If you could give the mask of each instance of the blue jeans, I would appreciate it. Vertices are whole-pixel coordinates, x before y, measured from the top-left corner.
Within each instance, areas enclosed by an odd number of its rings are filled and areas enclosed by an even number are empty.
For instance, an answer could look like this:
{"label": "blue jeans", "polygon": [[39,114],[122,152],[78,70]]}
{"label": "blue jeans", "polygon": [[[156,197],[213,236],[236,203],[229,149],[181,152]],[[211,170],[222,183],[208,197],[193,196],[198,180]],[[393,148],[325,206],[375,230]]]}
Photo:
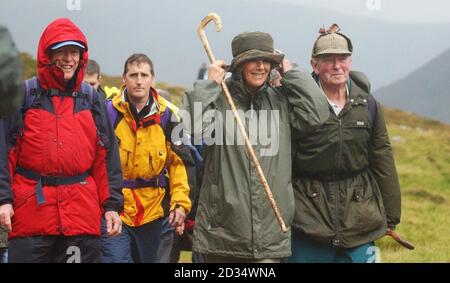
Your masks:
{"label": "blue jeans", "polygon": [[133,227],[123,224],[121,234],[115,237],[106,238],[106,227],[104,219],[102,222],[102,263],[153,263],[157,262],[157,252],[159,248],[163,217],[162,218],[137,227]]}
{"label": "blue jeans", "polygon": [[7,248],[3,248],[1,249],[0,250],[0,263],[7,263],[8,261],[8,250]]}
{"label": "blue jeans", "polygon": [[288,263],[372,263],[376,262],[376,254],[377,248],[373,242],[365,244],[352,248],[341,248],[315,242],[308,238],[294,231],[294,228],[292,231],[292,256],[288,258]]}

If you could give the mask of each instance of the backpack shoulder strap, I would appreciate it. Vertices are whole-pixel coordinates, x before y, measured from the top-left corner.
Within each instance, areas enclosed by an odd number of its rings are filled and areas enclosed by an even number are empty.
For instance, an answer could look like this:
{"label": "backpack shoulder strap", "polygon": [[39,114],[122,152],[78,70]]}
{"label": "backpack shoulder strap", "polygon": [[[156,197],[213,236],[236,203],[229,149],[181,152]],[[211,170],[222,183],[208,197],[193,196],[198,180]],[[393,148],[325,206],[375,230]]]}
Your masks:
{"label": "backpack shoulder strap", "polygon": [[371,127],[372,132],[373,130],[377,116],[378,109],[377,103],[375,99],[372,94],[369,93],[368,96],[368,102],[369,120]]}
{"label": "backpack shoulder strap", "polygon": [[160,105],[164,105],[165,109],[163,113],[160,116],[160,126],[162,127],[166,137],[170,139],[170,129],[169,129],[173,114],[177,120],[180,121],[180,117],[179,119],[177,112],[178,112],[178,107],[173,104],[163,97],[162,96],[158,96],[158,102]]}
{"label": "backpack shoulder strap", "polygon": [[[364,90],[368,93],[367,102],[368,110],[369,114],[370,134],[370,139],[372,143],[374,139],[374,137],[373,133],[374,131],[375,122],[377,118],[378,106],[376,101],[374,97],[370,92],[370,84],[367,83],[366,86],[368,86]],[[373,159],[373,152],[372,148],[370,148],[369,153],[369,164],[371,164]],[[365,80],[365,81],[369,82],[366,76],[362,73],[356,72],[352,72],[351,76],[357,73],[364,76]],[[347,86],[350,91],[352,85],[351,80],[347,80]],[[354,75],[352,79],[355,79]]]}
{"label": "backpack shoulder strap", "polygon": [[96,94],[96,92],[94,88],[88,84],[83,82],[81,85],[80,90],[80,92],[86,95],[87,97],[87,101],[89,105],[89,108],[92,108],[93,104],[94,97]]}
{"label": "backpack shoulder strap", "polygon": [[36,98],[40,96],[40,92],[41,90],[36,76],[35,76],[30,79],[24,81],[24,91],[25,91],[24,95],[24,99],[21,110],[22,111],[22,115],[25,115],[26,111],[31,108]]}
{"label": "backpack shoulder strap", "polygon": [[171,117],[170,112],[170,110],[167,106],[165,110],[161,115],[160,118],[160,124],[163,129],[164,132],[167,138],[167,136],[168,126],[170,122]]}
{"label": "backpack shoulder strap", "polygon": [[111,99],[108,99],[106,102],[107,113],[110,121],[114,128],[116,128],[118,123],[117,124],[118,111],[114,106]]}
{"label": "backpack shoulder strap", "polygon": [[[368,96],[368,101],[367,99],[368,105],[369,117],[371,141],[373,144],[374,138],[374,133],[373,135],[375,123],[377,116],[377,112],[378,108],[377,103],[375,99],[372,94],[369,93]],[[369,151],[369,164],[372,164],[373,160],[373,152],[372,147]]]}
{"label": "backpack shoulder strap", "polygon": [[36,96],[39,92],[40,90],[36,75],[32,78],[25,81],[25,85],[24,90],[25,88],[25,92],[24,107],[25,105],[27,109],[30,108]]}
{"label": "backpack shoulder strap", "polygon": [[[366,89],[363,89],[368,93],[367,104],[368,102],[369,119],[370,127],[371,125],[371,130],[373,130],[375,121],[377,117],[377,112],[378,108],[377,103],[374,97],[370,92],[370,84],[368,84]],[[347,87],[349,91],[352,87],[352,82],[353,81],[349,80],[347,82]],[[352,74],[358,73],[364,76],[368,82],[368,80],[363,73],[352,71]]]}

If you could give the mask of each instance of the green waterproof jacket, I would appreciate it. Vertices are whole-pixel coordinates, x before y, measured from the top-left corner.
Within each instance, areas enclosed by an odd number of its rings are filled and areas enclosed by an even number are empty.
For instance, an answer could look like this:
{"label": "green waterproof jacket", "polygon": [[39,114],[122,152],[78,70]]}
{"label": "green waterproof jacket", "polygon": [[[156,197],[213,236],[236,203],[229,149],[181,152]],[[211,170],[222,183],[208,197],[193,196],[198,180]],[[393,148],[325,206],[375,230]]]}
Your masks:
{"label": "green waterproof jacket", "polygon": [[[240,112],[254,149],[283,218],[289,229],[288,234],[282,232],[258,178],[256,170],[252,164],[223,92],[215,81],[197,81],[194,85],[194,90],[187,93],[183,102],[183,108],[189,111],[191,120],[183,119],[184,123],[192,126],[195,144],[202,138],[205,144],[204,155],[205,164],[194,233],[193,251],[205,254],[253,259],[285,257],[291,255],[290,228],[294,214],[294,202],[291,178],[291,127],[305,134],[319,126],[327,120],[329,115],[327,102],[323,93],[307,72],[292,70],[286,73],[282,81],[282,86],[275,88],[265,85],[255,95],[250,95],[243,83],[241,76],[236,74],[226,81],[237,108]],[[217,141],[212,143],[209,137],[214,137]]]}
{"label": "green waterproof jacket", "polygon": [[[295,201],[295,215],[293,225],[295,230],[321,243],[348,248],[353,247],[373,241],[385,235],[387,227],[393,228],[400,222],[401,204],[399,183],[390,143],[381,107],[370,94],[370,84],[365,75],[359,72],[350,72],[349,99],[337,117],[329,105],[330,116],[327,122],[314,131],[306,134],[297,131],[293,132],[293,177]],[[369,114],[369,98],[372,102],[374,116]]]}

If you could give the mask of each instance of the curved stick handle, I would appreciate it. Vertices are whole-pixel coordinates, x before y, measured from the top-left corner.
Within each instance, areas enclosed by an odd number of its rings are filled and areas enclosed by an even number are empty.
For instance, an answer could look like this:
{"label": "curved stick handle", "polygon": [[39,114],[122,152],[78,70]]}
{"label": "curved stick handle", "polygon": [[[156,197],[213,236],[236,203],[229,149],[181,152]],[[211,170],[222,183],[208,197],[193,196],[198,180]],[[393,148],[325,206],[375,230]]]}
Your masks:
{"label": "curved stick handle", "polygon": [[217,33],[218,32],[220,32],[222,28],[222,23],[220,17],[215,13],[210,13],[205,17],[203,18],[198,28],[197,27],[197,32],[200,37],[203,46],[206,52],[211,63],[215,62],[216,60],[213,54],[208,41],[206,37],[204,29],[209,22],[214,21],[215,23]]}

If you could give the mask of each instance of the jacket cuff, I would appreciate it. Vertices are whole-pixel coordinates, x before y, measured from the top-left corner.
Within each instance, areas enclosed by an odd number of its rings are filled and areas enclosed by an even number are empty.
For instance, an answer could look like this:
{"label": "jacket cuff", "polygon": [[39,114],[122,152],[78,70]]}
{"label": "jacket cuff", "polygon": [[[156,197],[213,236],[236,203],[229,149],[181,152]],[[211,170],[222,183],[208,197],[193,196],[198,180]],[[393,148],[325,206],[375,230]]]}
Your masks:
{"label": "jacket cuff", "polygon": [[392,224],[388,223],[387,225],[388,229],[395,230],[396,229],[396,225],[394,224]]}
{"label": "jacket cuff", "polygon": [[175,204],[171,207],[170,211],[173,211],[177,208],[181,209],[185,214],[186,215],[188,214],[188,210],[184,207],[179,204]]}
{"label": "jacket cuff", "polygon": [[13,205],[13,201],[11,200],[4,200],[0,201],[0,206],[5,204],[9,204]]}
{"label": "jacket cuff", "polygon": [[107,205],[109,206],[104,206],[104,210],[103,208],[104,213],[108,212],[109,211],[114,211],[119,213],[122,211],[119,208],[111,205]]}

